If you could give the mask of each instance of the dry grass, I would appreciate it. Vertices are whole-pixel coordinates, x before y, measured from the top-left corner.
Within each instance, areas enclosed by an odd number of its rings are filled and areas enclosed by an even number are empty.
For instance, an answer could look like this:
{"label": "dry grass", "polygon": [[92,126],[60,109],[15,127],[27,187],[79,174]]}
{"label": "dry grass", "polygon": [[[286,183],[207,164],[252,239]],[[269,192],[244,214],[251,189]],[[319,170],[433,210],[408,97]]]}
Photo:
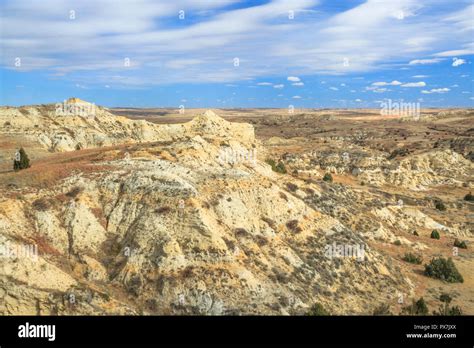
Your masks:
{"label": "dry grass", "polygon": [[50,156],[33,162],[30,168],[17,172],[11,171],[0,173],[0,185],[5,187],[32,188],[47,188],[52,186],[59,181],[68,177],[75,173],[90,173],[103,171],[112,168],[109,166],[93,164],[101,161],[109,154],[103,149],[95,149],[93,150],[85,150],[56,154]]}

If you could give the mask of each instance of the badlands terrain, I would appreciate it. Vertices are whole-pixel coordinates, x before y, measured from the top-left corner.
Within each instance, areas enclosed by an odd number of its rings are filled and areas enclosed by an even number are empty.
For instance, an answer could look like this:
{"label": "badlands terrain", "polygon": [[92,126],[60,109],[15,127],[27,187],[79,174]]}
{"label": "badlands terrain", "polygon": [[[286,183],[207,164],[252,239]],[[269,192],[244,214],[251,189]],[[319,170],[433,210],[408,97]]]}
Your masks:
{"label": "badlands terrain", "polygon": [[[301,315],[317,302],[333,315],[372,314],[377,307],[386,303],[393,314],[422,296],[431,310],[438,309],[440,294],[448,293],[465,314],[474,314],[474,203],[463,199],[474,188],[474,111],[470,109],[423,109],[419,118],[380,115],[380,110],[325,110],[243,109],[188,110],[154,109],[109,109],[92,105],[86,115],[58,115],[55,104],[0,108],[0,247],[0,314],[67,315],[152,315]],[[436,256],[451,257],[465,282],[449,283],[423,275],[424,265]],[[31,167],[18,172],[12,171],[14,154],[22,146],[29,156]],[[328,246],[349,246],[364,252],[348,255],[328,254]],[[423,258],[422,264],[411,264],[402,259],[407,252]],[[467,242],[467,249],[452,250],[455,238]],[[440,240],[429,238],[433,229],[440,231]],[[436,209],[441,201],[446,209]],[[322,180],[330,173],[333,180]],[[83,103],[75,98],[70,103]]]}

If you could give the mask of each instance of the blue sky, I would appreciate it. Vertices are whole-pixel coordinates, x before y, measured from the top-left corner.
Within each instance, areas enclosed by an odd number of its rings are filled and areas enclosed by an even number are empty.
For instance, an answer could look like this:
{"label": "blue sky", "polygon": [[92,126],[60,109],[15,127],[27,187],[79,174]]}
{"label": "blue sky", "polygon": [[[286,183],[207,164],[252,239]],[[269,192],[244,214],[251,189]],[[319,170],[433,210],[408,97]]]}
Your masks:
{"label": "blue sky", "polygon": [[73,2],[65,0],[0,0],[1,41],[0,76],[0,105],[16,105],[53,103],[75,96],[104,106],[151,107],[287,107],[293,104],[296,108],[361,107],[379,107],[381,101],[388,99],[420,103],[421,107],[474,106],[474,41],[474,5],[468,0],[280,0],[268,1],[198,0],[155,1],[151,0],[120,1],[106,0],[85,0]]}

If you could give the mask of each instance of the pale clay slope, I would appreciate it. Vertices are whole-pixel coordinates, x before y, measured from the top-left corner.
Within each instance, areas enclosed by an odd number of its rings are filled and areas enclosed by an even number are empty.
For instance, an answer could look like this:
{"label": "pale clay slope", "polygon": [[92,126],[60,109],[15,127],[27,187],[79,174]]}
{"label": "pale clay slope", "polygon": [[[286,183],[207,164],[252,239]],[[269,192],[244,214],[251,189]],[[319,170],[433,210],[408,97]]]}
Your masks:
{"label": "pale clay slope", "polygon": [[474,163],[455,151],[448,149],[434,149],[424,153],[415,154],[403,159],[390,161],[384,156],[375,154],[368,156],[362,151],[353,151],[345,158],[339,153],[328,154],[315,151],[314,155],[305,155],[300,158],[292,159],[302,172],[315,172],[321,165],[310,164],[312,160],[323,165],[326,172],[339,174],[349,173],[357,177],[361,181],[379,186],[387,184],[415,191],[423,191],[438,185],[450,185],[461,186],[471,178],[474,172]]}
{"label": "pale clay slope", "polygon": [[[0,259],[2,269],[0,277],[0,314],[101,314],[105,313],[220,314],[300,314],[318,300],[335,313],[367,313],[374,307],[374,297],[383,302],[395,299],[399,291],[410,295],[413,287],[388,260],[367,245],[364,237],[350,230],[333,218],[316,211],[304,202],[305,193],[299,190],[292,194],[282,188],[289,178],[272,172],[270,167],[258,159],[255,164],[223,164],[218,159],[221,149],[248,150],[257,146],[251,125],[229,123],[209,111],[184,125],[160,126],[119,118],[104,111],[93,121],[62,119],[62,128],[74,122],[93,122],[94,128],[113,143],[131,135],[136,142],[173,139],[172,148],[177,156],[167,161],[143,150],[127,159],[107,162],[116,169],[90,176],[74,175],[55,187],[25,196],[22,200],[2,198],[0,202],[0,236],[12,244],[39,238],[48,246],[50,254],[42,254],[34,266],[29,258]],[[61,127],[48,131],[49,118],[36,114],[25,116],[18,111],[11,126],[24,129],[33,122],[41,123],[40,131],[31,130],[33,136],[41,136],[51,140],[53,150],[71,150],[79,140],[88,139],[87,146],[94,146],[94,135],[73,135],[63,142],[55,141]],[[357,244],[365,247],[365,259],[360,262],[351,258],[326,258],[323,247],[334,242],[338,244]],[[43,211],[33,208],[32,203],[40,197],[47,199],[69,192],[76,187],[82,188],[76,198],[60,204],[53,204]],[[292,231],[286,224],[295,219],[301,231]]]}
{"label": "pale clay slope", "polygon": [[18,134],[23,135],[32,140],[39,141],[43,147],[51,151],[59,152],[127,143],[135,143],[159,141],[170,141],[185,137],[191,137],[197,134],[204,136],[227,136],[234,137],[245,143],[253,139],[253,127],[247,124],[237,123],[231,123],[219,118],[211,111],[194,119],[190,123],[169,125],[157,125],[144,120],[131,120],[125,117],[115,116],[102,107],[92,106],[93,111],[82,116],[61,115],[56,113],[55,105],[42,105],[17,108],[7,107],[0,107],[0,134]]}

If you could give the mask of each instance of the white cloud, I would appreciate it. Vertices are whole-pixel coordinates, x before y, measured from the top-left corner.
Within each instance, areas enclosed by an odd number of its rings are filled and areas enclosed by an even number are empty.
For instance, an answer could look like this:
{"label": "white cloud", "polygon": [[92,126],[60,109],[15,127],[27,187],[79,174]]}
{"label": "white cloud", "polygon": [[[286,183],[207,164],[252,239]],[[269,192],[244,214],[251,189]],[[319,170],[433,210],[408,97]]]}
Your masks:
{"label": "white cloud", "polygon": [[301,99],[302,97],[297,95],[292,97],[294,99]]}
{"label": "white cloud", "polygon": [[391,82],[376,82],[372,83],[372,86],[389,86],[387,85],[396,86],[401,85],[402,83],[396,80],[395,80]]}
{"label": "white cloud", "polygon": [[[428,64],[442,61],[441,57],[460,56],[472,49],[472,5],[451,13],[442,10],[449,0],[443,0],[438,9],[438,1],[431,0],[426,4],[416,0],[383,1],[369,0],[351,6],[339,13],[326,12],[315,20],[314,16],[298,16],[298,21],[287,21],[288,10],[314,12],[319,0],[275,0],[251,6],[228,6],[240,2],[236,0],[202,1],[184,0],[166,1],[140,0],[138,2],[103,0],[73,2],[77,17],[73,22],[68,19],[71,3],[65,0],[2,0],[0,18],[2,24],[2,52],[0,64],[10,68],[15,57],[25,57],[23,69],[50,69],[49,73],[62,73],[66,80],[79,71],[84,84],[102,86],[106,83],[135,86],[189,82],[206,82],[235,83],[250,78],[256,79],[279,75],[283,71],[291,71],[302,76],[311,75],[357,74],[384,69],[392,63],[409,60],[411,64]],[[123,72],[122,57],[127,54],[133,63],[122,80],[114,81],[110,78]],[[166,25],[176,19],[180,9],[186,10],[186,20],[176,25]],[[234,67],[231,60],[236,54],[240,60],[240,67]],[[401,12],[405,21],[396,20]],[[61,33],[52,40],[51,33]],[[414,59],[418,57],[436,57],[431,59]],[[192,13],[197,20],[188,21]],[[301,82],[299,77],[288,76],[299,79],[290,82]]]}
{"label": "white cloud", "polygon": [[274,84],[267,82],[259,82],[261,83],[257,83],[257,85],[262,86],[271,86]]}
{"label": "white cloud", "polygon": [[464,49],[447,51],[436,53],[435,56],[442,57],[450,57],[457,56],[470,55],[474,54],[474,49],[468,48],[469,49]]}
{"label": "white cloud", "polygon": [[419,59],[411,60],[409,63],[409,65],[422,65],[439,63],[442,60],[438,58],[434,58],[432,59]]}
{"label": "white cloud", "polygon": [[426,78],[430,76],[428,75],[416,75],[412,76],[412,78]]}
{"label": "white cloud", "polygon": [[419,82],[407,83],[401,85],[401,87],[425,87],[426,85],[426,83],[422,81]]}
{"label": "white cloud", "polygon": [[300,78],[298,77],[292,76],[287,77],[287,80],[290,81],[295,82],[299,82],[300,80]]}
{"label": "white cloud", "polygon": [[329,87],[330,90],[336,91],[340,90],[336,87]]}
{"label": "white cloud", "polygon": [[277,89],[281,89],[284,88],[284,84],[279,84],[272,86]]}
{"label": "white cloud", "polygon": [[459,66],[466,63],[467,62],[463,59],[453,58],[453,61],[452,66],[455,67]]}
{"label": "white cloud", "polygon": [[422,90],[422,93],[426,94],[439,93],[445,93],[450,91],[450,89],[448,88],[439,88],[435,89],[427,90]]}
{"label": "white cloud", "polygon": [[355,99],[356,102],[362,102],[362,100],[360,99]]}
{"label": "white cloud", "polygon": [[296,82],[291,84],[294,86],[304,86],[304,83],[302,82]]}

